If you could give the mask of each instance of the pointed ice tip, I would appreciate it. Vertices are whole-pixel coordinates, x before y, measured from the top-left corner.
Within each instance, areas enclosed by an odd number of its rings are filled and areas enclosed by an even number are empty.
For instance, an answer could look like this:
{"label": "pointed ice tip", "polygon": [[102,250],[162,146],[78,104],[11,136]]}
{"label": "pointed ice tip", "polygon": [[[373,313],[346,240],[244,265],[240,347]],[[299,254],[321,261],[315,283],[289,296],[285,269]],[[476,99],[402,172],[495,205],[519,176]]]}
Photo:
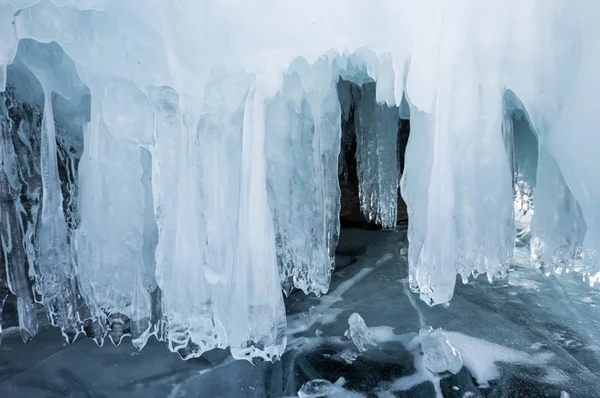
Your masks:
{"label": "pointed ice tip", "polygon": [[22,339],[25,344],[32,340],[33,336],[33,334],[29,332],[29,330],[23,328],[22,327],[20,331]]}
{"label": "pointed ice tip", "polygon": [[93,338],[93,340],[97,345],[98,347],[102,347],[104,343],[104,338],[102,337],[95,337],[97,338]]}
{"label": "pointed ice tip", "polygon": [[62,330],[62,332],[63,336],[68,344],[71,346],[76,339],[77,335],[72,329],[73,328],[66,328]]}
{"label": "pointed ice tip", "polygon": [[132,339],[132,345],[139,351],[140,351],[144,348],[147,343],[147,338],[146,338],[140,337],[142,338]]}

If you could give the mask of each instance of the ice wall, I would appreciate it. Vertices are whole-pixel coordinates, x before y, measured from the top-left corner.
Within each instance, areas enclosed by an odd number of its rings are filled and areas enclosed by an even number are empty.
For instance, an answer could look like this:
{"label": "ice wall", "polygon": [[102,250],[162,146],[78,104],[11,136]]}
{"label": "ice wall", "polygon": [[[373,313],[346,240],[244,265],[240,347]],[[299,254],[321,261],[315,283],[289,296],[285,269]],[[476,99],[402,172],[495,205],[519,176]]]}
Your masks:
{"label": "ice wall", "polygon": [[[140,349],[152,334],[187,359],[211,349],[229,347],[236,358],[271,360],[285,348],[285,314],[281,292],[297,288],[320,295],[327,291],[339,229],[337,171],[341,120],[354,105],[358,128],[362,210],[386,227],[395,222],[397,116],[411,117],[411,129],[400,187],[409,212],[409,259],[411,287],[430,305],[450,301],[456,279],[485,274],[490,281],[507,273],[516,234],[531,225],[532,263],[559,269],[577,267],[591,285],[599,279],[600,183],[595,172],[600,143],[595,137],[600,124],[594,98],[599,89],[600,43],[596,29],[600,6],[594,1],[541,0],[480,2],[476,0],[374,1],[367,6],[361,1],[225,1],[9,0],[0,4],[0,112],[2,169],[0,173],[2,260],[0,275],[0,302],[10,293],[17,295],[23,339],[37,333],[36,303],[43,303],[51,320],[71,340],[82,333],[101,343],[107,335],[116,343],[128,333]],[[339,78],[360,86],[360,101],[339,90]],[[521,141],[525,118],[538,143]],[[533,217],[522,207],[532,205],[524,182],[535,188]],[[535,173],[526,162],[539,154]]]}

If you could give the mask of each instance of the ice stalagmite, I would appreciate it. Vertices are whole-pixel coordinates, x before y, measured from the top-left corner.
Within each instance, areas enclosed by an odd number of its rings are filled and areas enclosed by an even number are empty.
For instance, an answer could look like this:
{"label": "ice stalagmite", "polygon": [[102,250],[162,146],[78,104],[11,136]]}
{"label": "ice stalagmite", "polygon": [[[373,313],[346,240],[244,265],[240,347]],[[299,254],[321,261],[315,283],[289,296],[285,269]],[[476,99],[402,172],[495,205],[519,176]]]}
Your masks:
{"label": "ice stalagmite", "polygon": [[374,222],[386,228],[394,228],[397,222],[398,194],[398,160],[397,147],[399,112],[399,107],[376,103],[376,83],[366,83],[356,90],[355,97],[356,105],[354,126],[356,130],[357,144],[356,154],[359,185],[359,193],[362,212],[369,221]]}

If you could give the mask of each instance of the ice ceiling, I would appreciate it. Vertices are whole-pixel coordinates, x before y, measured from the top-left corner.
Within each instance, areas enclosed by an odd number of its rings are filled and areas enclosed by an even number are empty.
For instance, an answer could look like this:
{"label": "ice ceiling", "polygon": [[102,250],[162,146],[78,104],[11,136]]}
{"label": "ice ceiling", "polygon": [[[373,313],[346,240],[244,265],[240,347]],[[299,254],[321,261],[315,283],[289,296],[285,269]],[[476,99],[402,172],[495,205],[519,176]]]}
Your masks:
{"label": "ice ceiling", "polygon": [[[27,340],[37,332],[34,303],[43,303],[51,320],[70,341],[82,332],[101,344],[106,335],[116,342],[127,332],[140,349],[153,334],[187,359],[211,349],[230,347],[235,358],[274,360],[286,345],[286,321],[281,289],[288,293],[293,287],[318,295],[327,293],[339,231],[338,161],[342,118],[355,117],[362,210],[383,227],[395,227],[398,183],[408,206],[410,285],[429,305],[450,301],[458,273],[466,281],[472,275],[505,276],[517,237],[529,235],[532,263],[550,271],[577,270],[590,285],[600,278],[600,176],[598,169],[599,138],[600,42],[597,29],[600,7],[598,1],[529,0],[266,1],[124,0],[3,0],[0,6],[1,170],[0,174],[1,242],[0,301],[10,293],[17,295],[22,335]],[[410,118],[411,132],[401,181],[395,152],[398,117]]]}

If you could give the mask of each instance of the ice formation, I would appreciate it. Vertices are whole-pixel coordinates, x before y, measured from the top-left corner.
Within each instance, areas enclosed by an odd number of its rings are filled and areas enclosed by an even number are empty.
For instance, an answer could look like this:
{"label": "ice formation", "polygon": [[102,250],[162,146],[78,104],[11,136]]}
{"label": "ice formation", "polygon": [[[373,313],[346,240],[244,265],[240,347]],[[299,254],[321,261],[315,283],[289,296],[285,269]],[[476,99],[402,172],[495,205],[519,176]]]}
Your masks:
{"label": "ice formation", "polygon": [[357,313],[352,313],[348,320],[349,329],[343,334],[350,339],[361,353],[367,350],[367,346],[375,346],[376,344],[374,341],[370,331],[363,318]]}
{"label": "ice formation", "polygon": [[441,373],[449,371],[454,374],[458,373],[461,369],[463,365],[460,352],[452,346],[446,335],[441,328],[435,329],[431,327],[422,327],[419,332],[423,354],[423,359],[425,367],[434,373]]}
{"label": "ice formation", "polygon": [[[431,305],[450,301],[458,273],[464,280],[484,273],[490,279],[506,275],[516,238],[530,245],[533,264],[552,270],[577,269],[591,285],[600,278],[600,188],[594,160],[600,151],[596,95],[600,87],[600,42],[596,33],[600,4],[593,1],[541,0],[481,2],[477,0],[377,1],[366,5],[356,0],[286,2],[273,0],[237,1],[4,0],[0,5],[0,128],[0,202],[1,236],[0,303],[10,293],[17,296],[21,334],[28,341],[37,331],[36,307],[43,303],[51,321],[71,340],[83,332],[101,344],[107,335],[116,343],[127,333],[140,349],[152,334],[187,359],[214,348],[230,347],[235,358],[272,360],[282,354],[286,343],[286,321],[281,292],[298,288],[320,296],[328,290],[338,236],[340,191],[337,178],[341,118],[355,117],[361,208],[369,218],[388,228],[395,227],[398,183],[409,210],[410,287]],[[399,183],[396,132],[399,118],[410,118],[411,132]]]}

